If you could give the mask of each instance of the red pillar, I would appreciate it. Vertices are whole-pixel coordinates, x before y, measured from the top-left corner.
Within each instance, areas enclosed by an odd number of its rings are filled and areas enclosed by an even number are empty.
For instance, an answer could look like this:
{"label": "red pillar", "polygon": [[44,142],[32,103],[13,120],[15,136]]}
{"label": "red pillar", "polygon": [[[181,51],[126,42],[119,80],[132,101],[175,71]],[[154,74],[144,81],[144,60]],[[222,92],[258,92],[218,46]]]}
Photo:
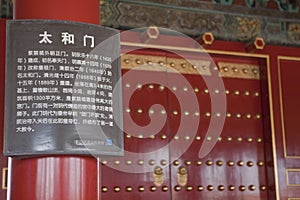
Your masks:
{"label": "red pillar", "polygon": [[100,18],[99,9],[100,11],[100,3],[99,5],[100,0],[14,0],[14,19],[46,19],[67,20],[81,22],[91,23],[95,24],[99,24]]}
{"label": "red pillar", "polygon": [[[11,183],[11,188],[10,192],[11,200],[98,200],[97,169],[97,163],[96,159],[91,157],[69,156],[48,156],[44,157],[22,159],[12,158]],[[99,0],[14,0],[14,19],[47,19],[66,20],[98,24],[100,19],[99,12],[100,7]]]}
{"label": "red pillar", "polygon": [[[1,132],[0,133],[0,137],[3,137],[4,116],[4,110],[5,82],[5,53],[6,33],[5,29],[6,25],[6,20],[0,18],[0,128]],[[7,166],[7,158],[5,157],[4,156],[2,152],[0,154],[0,167],[1,171],[5,169]],[[5,199],[6,193],[6,192],[2,186],[0,189],[0,199]],[[3,144],[1,141],[0,148],[3,149]]]}

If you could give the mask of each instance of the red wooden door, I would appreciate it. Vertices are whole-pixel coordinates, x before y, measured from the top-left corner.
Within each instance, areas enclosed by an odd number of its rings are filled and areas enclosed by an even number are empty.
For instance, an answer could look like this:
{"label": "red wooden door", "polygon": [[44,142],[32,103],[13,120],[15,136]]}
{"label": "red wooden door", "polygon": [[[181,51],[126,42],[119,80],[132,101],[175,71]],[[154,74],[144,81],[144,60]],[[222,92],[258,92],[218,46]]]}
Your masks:
{"label": "red wooden door", "polygon": [[[149,67],[155,65],[159,62],[165,62],[165,53],[146,51],[140,55],[136,54],[126,55],[122,56],[123,74],[122,80],[123,84],[124,126],[124,141],[125,153],[124,157],[108,158],[102,158],[99,168],[101,176],[100,178],[101,194],[103,199],[117,200],[122,199],[170,199],[169,160],[169,150],[168,146],[169,140],[169,136],[167,116],[168,116],[167,91],[165,88],[167,81],[166,72],[160,69],[149,71]],[[148,68],[146,71],[142,69],[134,70],[132,68],[143,65]],[[156,54],[156,60],[149,59],[151,54]],[[156,104],[160,106],[152,106]]]}
{"label": "red wooden door", "polygon": [[[265,59],[255,58],[246,54],[221,51],[210,54],[212,63],[206,63],[206,69],[211,72],[202,74],[190,73],[188,69],[181,69],[193,90],[187,90],[185,85],[178,83],[172,86],[183,92],[196,94],[200,109],[200,113],[186,110],[170,117],[170,137],[176,138],[176,132],[181,117],[192,121],[195,117],[199,119],[199,126],[196,135],[190,136],[191,132],[187,132],[177,140],[192,140],[191,144],[185,153],[174,161],[171,166],[172,194],[173,199],[248,199],[270,199],[274,198],[269,181],[272,177],[272,173],[268,175],[268,171],[273,171],[273,166],[268,164],[273,158],[266,156],[266,152],[270,151],[270,147],[267,143],[268,134],[265,130],[262,119],[263,112],[262,91],[264,77],[259,73],[265,69]],[[175,98],[169,97],[169,104],[170,110],[178,110],[179,106]],[[168,80],[177,79],[178,74],[168,74]],[[171,158],[178,157],[176,150],[170,149]],[[172,55],[168,55],[169,64],[173,61]],[[198,55],[193,56],[200,63]],[[218,83],[220,77],[224,85]],[[202,57],[202,69],[205,63]],[[198,154],[201,149],[204,156]],[[210,144],[213,148],[209,149]]]}
{"label": "red wooden door", "polygon": [[[216,199],[270,199],[274,198],[272,190],[272,156],[266,155],[270,150],[268,133],[263,124],[263,103],[264,71],[266,67],[266,58],[242,53],[235,54],[224,51],[214,52],[209,55],[202,53],[171,53],[164,51],[150,49],[122,55],[123,77],[123,88],[125,139],[125,156],[121,158],[101,158],[100,177],[101,195],[103,199]],[[135,125],[149,126],[143,130]],[[139,70],[130,70],[134,67],[139,67]],[[160,104],[160,106],[150,107],[154,104]]]}
{"label": "red wooden door", "polygon": [[291,200],[296,200],[300,199],[300,157],[299,138],[300,140],[299,131],[299,102],[300,98],[299,81],[300,70],[299,65],[300,64],[299,53],[295,48],[294,50],[288,49],[283,49],[277,52],[274,58],[275,63],[272,67],[271,75],[272,81],[273,79],[271,90],[273,94],[273,105],[272,109],[274,138],[274,151],[277,163],[276,173],[277,183],[277,193],[278,199]]}

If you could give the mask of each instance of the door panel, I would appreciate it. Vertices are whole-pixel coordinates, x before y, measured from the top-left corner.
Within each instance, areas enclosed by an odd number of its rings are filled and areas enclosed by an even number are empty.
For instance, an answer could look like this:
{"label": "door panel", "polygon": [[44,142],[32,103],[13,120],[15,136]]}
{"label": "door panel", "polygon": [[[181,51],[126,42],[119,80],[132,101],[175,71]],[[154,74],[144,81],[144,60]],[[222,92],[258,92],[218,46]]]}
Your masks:
{"label": "door panel", "polygon": [[276,152],[278,168],[277,174],[278,176],[278,192],[281,199],[300,199],[300,160],[299,137],[299,122],[298,118],[300,94],[299,86],[300,82],[299,83],[300,67],[299,69],[300,59],[296,57],[278,56],[277,61],[277,69],[274,74],[277,72],[278,79],[278,90],[275,90],[277,87],[273,85],[272,90],[276,95],[279,94],[279,105],[276,103],[274,108],[278,108],[281,110],[277,113],[274,113],[276,122]]}
{"label": "door panel", "polygon": [[[123,76],[122,79],[123,84],[124,126],[124,139],[125,153],[124,157],[108,158],[101,158],[100,175],[101,195],[103,199],[117,200],[122,199],[149,199],[171,199],[170,193],[169,170],[168,164],[169,162],[168,138],[167,106],[166,73],[164,70],[148,71],[152,67],[156,64],[153,60],[149,60],[147,56],[135,54],[122,55]],[[134,70],[133,67],[146,65],[147,71],[143,70]],[[156,61],[164,62],[165,56],[158,55]],[[151,55],[151,52],[146,53]],[[156,104],[161,106],[154,106]]]}
{"label": "door panel", "polygon": [[[220,69],[223,78],[225,89],[209,87],[206,81],[213,76],[205,77],[200,75],[184,73],[184,77],[194,90],[186,90],[187,85],[182,85],[178,83],[171,86],[179,90],[196,94],[201,112],[197,113],[188,111],[179,112],[170,116],[170,138],[176,138],[176,132],[183,117],[190,120],[196,117],[200,120],[198,130],[196,135],[191,137],[190,133],[186,132],[184,137],[177,137],[177,140],[191,140],[192,142],[188,149],[183,155],[178,158],[177,149],[170,149],[171,158],[173,162],[171,167],[172,195],[173,199],[256,199],[268,199],[267,183],[267,165],[265,156],[264,135],[262,120],[261,87],[261,83],[258,78],[259,68],[258,61],[233,56],[229,59],[228,55],[225,59],[217,55],[213,55],[213,58]],[[207,131],[210,123],[218,118],[225,117],[225,123],[220,136],[214,139]],[[212,103],[211,99],[215,95],[220,95],[223,91],[226,96],[226,113],[216,111],[212,111]],[[199,158],[198,154],[201,147],[206,143],[214,142],[215,139],[219,140],[206,157]],[[168,95],[170,112],[179,110],[180,106],[173,95]],[[178,79],[178,74],[168,73],[168,80]],[[180,168],[187,172],[186,176],[180,175]],[[214,66],[212,63],[209,68],[214,72]],[[172,60],[171,56],[169,54],[167,59]],[[187,180],[182,182],[180,177]],[[173,161],[173,157],[177,159]]]}
{"label": "door panel", "polygon": [[[148,53],[146,54],[133,54],[123,55],[123,85],[125,141],[125,157],[119,158],[102,158],[100,184],[103,198],[116,199],[124,198],[133,199],[222,199],[268,199],[268,169],[274,170],[268,163],[265,156],[265,140],[262,118],[261,83],[259,76],[260,65],[258,59],[233,56],[211,55],[220,70],[224,84],[223,88],[215,84],[215,76],[219,74],[212,60],[200,60],[191,54],[187,60],[168,53],[160,55]],[[215,145],[206,156],[199,157],[199,150],[206,145]],[[224,109],[214,104],[219,95],[223,96],[226,100]],[[222,133],[218,135],[216,125],[220,125],[223,117],[225,125],[221,127]],[[130,70],[133,66],[146,65],[146,69]],[[196,64],[201,65],[200,75],[193,69]],[[132,123],[142,126],[148,126],[151,128],[145,130],[137,128]],[[155,117],[160,121],[167,120],[162,127],[160,122],[155,121]],[[148,125],[152,123],[158,125],[155,129]],[[137,157],[132,156],[132,152],[139,152]],[[129,105],[127,107],[126,100],[130,97]],[[150,107],[159,103],[161,107]],[[147,83],[149,76],[153,83]],[[128,77],[125,73],[132,73]]]}

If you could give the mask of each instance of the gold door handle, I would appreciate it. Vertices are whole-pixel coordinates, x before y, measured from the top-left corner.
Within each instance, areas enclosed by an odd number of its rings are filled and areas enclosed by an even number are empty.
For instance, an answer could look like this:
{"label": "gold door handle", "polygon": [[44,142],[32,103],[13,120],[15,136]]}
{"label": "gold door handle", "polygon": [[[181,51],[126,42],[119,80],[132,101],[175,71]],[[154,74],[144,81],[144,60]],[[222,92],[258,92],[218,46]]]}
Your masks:
{"label": "gold door handle", "polygon": [[178,185],[183,187],[187,185],[188,179],[188,172],[186,168],[182,166],[178,168],[177,177],[177,179]]}
{"label": "gold door handle", "polygon": [[164,179],[163,169],[160,167],[158,166],[154,168],[153,176],[154,180],[154,184],[158,187],[163,185]]}
{"label": "gold door handle", "polygon": [[6,167],[2,169],[2,188],[3,190],[7,189],[7,178],[8,168]]}

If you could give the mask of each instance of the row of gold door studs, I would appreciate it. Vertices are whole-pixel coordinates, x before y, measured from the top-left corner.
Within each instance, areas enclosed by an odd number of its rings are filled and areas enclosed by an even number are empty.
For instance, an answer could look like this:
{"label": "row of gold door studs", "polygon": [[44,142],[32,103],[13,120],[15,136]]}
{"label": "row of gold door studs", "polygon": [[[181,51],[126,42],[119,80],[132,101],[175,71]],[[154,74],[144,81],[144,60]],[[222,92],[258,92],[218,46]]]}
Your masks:
{"label": "row of gold door studs", "polygon": [[[122,60],[122,63],[124,63],[128,65],[130,64],[134,66],[145,65],[155,65],[164,66],[168,65],[173,68],[177,66],[183,68],[183,69],[188,68],[200,69],[201,68],[204,70],[209,70],[209,66],[207,64],[211,62],[207,61],[202,61],[198,60],[198,63],[195,63],[195,60],[178,59],[174,58],[169,58],[167,59],[171,61],[165,62],[161,60],[165,60],[165,58],[163,57],[159,57],[155,58],[150,56],[132,56],[123,55],[123,57],[127,57],[130,58],[131,56],[131,59],[128,59],[126,58]],[[217,70],[218,70],[217,66],[212,69]],[[199,63],[203,63],[202,65],[199,65]],[[150,66],[149,69],[151,70]]]}
{"label": "row of gold door studs", "polygon": [[[228,112],[227,111],[226,116],[227,118],[231,118],[233,116],[238,119],[259,119],[261,118],[261,115],[259,114],[253,114],[247,113],[249,114],[235,113],[233,114]],[[217,112],[213,114],[209,112],[204,112],[204,116],[207,117],[213,117],[211,116],[218,117],[222,117],[222,114],[218,112]],[[184,116],[188,116],[192,115],[196,116],[200,116],[200,113],[198,112],[191,113],[188,111],[184,111],[183,114]],[[141,114],[145,112],[142,108],[139,108],[135,110],[137,114]],[[173,110],[172,113],[174,116],[179,115],[180,112],[177,110]],[[148,109],[148,114],[152,115],[155,114],[155,111],[151,109],[149,111]],[[125,112],[128,113],[132,112],[130,108],[125,108]],[[166,110],[162,110],[161,109],[160,114],[166,114]]]}
{"label": "row of gold door studs", "polygon": [[[208,191],[212,191],[217,189],[219,191],[225,191],[226,189],[229,191],[233,191],[237,190],[242,191],[242,192],[247,190],[254,191],[258,188],[255,185],[249,185],[248,187],[244,185],[237,186],[233,185],[230,185],[227,187],[223,185],[219,185],[215,188],[216,187],[212,185],[204,186],[200,185],[194,188],[193,186],[184,186],[186,187],[176,186],[174,187],[174,191],[178,191],[177,192],[182,190],[191,191],[195,190],[199,191],[203,191],[207,190]],[[153,192],[161,190],[161,191],[166,192],[169,190],[169,187],[165,186],[159,187],[154,186],[150,186],[148,189]],[[125,187],[125,189],[126,192],[133,192],[134,190],[134,188],[130,186]],[[113,189],[114,192],[121,192],[122,190],[122,188],[118,186],[115,186]],[[146,188],[143,186],[139,186],[137,189],[137,191],[142,192],[146,191]],[[259,188],[262,192],[263,191],[267,190],[267,187],[264,185],[259,186]],[[105,186],[102,187],[102,192],[109,192],[109,188]]]}
{"label": "row of gold door studs", "polygon": [[[243,161],[239,161],[235,162],[230,160],[230,161],[225,162],[228,166],[234,166],[236,164],[238,166],[242,166],[246,165],[246,166],[250,167],[254,166],[254,162],[252,161],[246,161],[248,162]],[[210,166],[214,165],[214,162],[215,161],[209,160],[208,160],[204,163],[208,166]],[[215,163],[218,166],[223,166],[224,164],[224,161],[220,160],[217,160]],[[260,167],[264,166],[264,162],[262,161],[257,161],[256,164]],[[180,161],[176,160],[173,163],[173,165],[177,166],[180,165]],[[192,163],[191,161],[190,161],[185,161],[184,164],[188,166],[193,164]],[[198,166],[203,164],[203,162],[199,160],[195,162]]]}
{"label": "row of gold door studs", "polygon": [[[225,162],[220,160],[215,161],[216,166],[223,166],[226,162],[227,166],[234,166],[235,164],[238,166],[246,166],[251,167],[255,165],[255,162],[251,161],[239,161],[235,162],[231,160]],[[184,164],[188,166],[194,164],[195,164],[198,166],[200,166],[204,164],[204,162],[207,166],[211,166],[215,164],[214,163],[214,161],[210,160],[208,160],[205,162],[198,160],[193,162],[188,160],[183,162],[185,163]],[[257,160],[256,165],[260,167],[264,166],[264,161],[258,161]],[[165,160],[162,160],[158,163],[160,164],[163,166],[167,165],[169,163]],[[155,160],[149,160],[149,165],[156,165],[157,163]],[[134,161],[128,160],[124,162],[127,165],[132,165]],[[116,160],[115,161],[111,161],[116,165],[120,165],[122,161]],[[142,160],[140,160],[136,162],[139,165],[143,165],[146,163]],[[173,163],[173,165],[177,166],[181,164],[180,163],[177,159]],[[106,165],[107,163],[108,165],[108,161],[104,160],[103,159],[102,164]]]}
{"label": "row of gold door studs", "polygon": [[[252,96],[257,97],[259,96],[259,92],[257,91],[252,91],[244,90],[246,91],[235,90],[231,90],[225,89],[224,93],[227,95],[229,95],[231,94],[235,96],[240,96],[238,95],[247,96]],[[157,86],[153,84],[148,84],[150,85],[145,86],[141,84],[136,84],[135,86],[131,86],[131,84],[130,83],[126,83],[123,85],[125,88],[129,88],[134,87],[139,90],[143,88],[143,87],[152,90],[156,88],[156,86],[159,91],[163,91],[167,88],[165,86],[161,85]],[[194,87],[193,90],[193,92],[197,93],[210,94],[208,93],[217,94],[222,94],[220,90],[221,89],[214,89],[210,91],[208,88],[202,89],[200,89],[196,87]],[[179,91],[188,92],[189,90],[189,88],[188,87],[178,88],[177,86],[173,86],[169,88],[173,91]]]}
{"label": "row of gold door studs", "polygon": [[[212,70],[216,71],[220,69],[222,77],[240,77],[254,79],[259,79],[259,66],[256,65],[246,64],[231,63],[221,62],[218,63],[219,67],[215,66],[210,68],[210,61],[191,60],[168,58],[168,62],[164,62],[162,57],[158,57],[156,58],[148,56],[139,56],[137,57],[129,55],[122,55],[127,58],[122,60],[122,68],[127,69],[138,67],[143,67],[143,69],[151,70],[153,67],[148,65],[156,65],[156,71],[167,71],[166,65],[172,68],[176,69],[178,72],[192,74],[203,74],[210,75]],[[239,75],[234,76],[233,72]],[[130,65],[131,67],[127,66]],[[169,71],[172,72],[172,70]]]}
{"label": "row of gold door studs", "polygon": [[[219,142],[223,140],[229,142],[237,141],[240,142],[245,141],[249,143],[251,143],[255,141],[258,143],[262,143],[262,138],[259,137],[255,139],[256,138],[249,137],[245,138],[241,137],[236,137],[234,138],[230,136],[224,137],[224,138],[220,136],[217,139]],[[185,140],[189,140],[194,139],[194,140],[199,141],[201,140],[201,136],[196,136],[193,138],[190,136],[188,136],[188,135],[181,138],[177,135],[175,135],[174,138],[174,140],[185,139]],[[169,137],[165,134],[164,134],[160,136],[163,141]],[[214,139],[210,136],[208,136],[203,139],[206,139],[207,141],[211,141]],[[142,134],[140,134],[135,137],[141,139],[146,138]],[[133,137],[132,135],[126,133],[125,138],[129,139]],[[154,135],[152,135],[148,137],[150,139],[154,139],[157,137]]]}

